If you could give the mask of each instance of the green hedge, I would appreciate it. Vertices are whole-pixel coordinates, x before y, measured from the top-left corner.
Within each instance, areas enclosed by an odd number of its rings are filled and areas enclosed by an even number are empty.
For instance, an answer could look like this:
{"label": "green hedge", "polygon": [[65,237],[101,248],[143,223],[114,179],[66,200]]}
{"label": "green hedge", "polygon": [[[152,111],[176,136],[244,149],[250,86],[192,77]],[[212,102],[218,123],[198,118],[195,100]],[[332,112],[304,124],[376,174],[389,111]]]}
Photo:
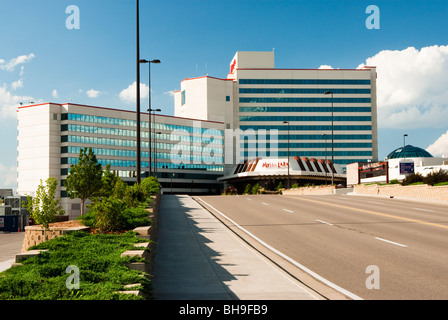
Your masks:
{"label": "green hedge", "polygon": [[[0,274],[0,300],[51,300],[66,299],[105,300],[116,299],[120,300],[135,299],[142,299],[142,297],[129,294],[119,294],[114,292],[122,290],[125,284],[142,283],[141,289],[147,294],[151,295],[151,282],[146,277],[142,277],[142,272],[130,269],[125,264],[142,260],[140,258],[120,257],[121,253],[132,248],[134,243],[148,241],[136,237],[134,232],[129,232],[122,235],[110,235],[98,234],[92,235],[85,232],[76,232],[47,241],[30,249],[49,249],[38,256],[24,260],[23,265],[10,268]],[[79,268],[79,289],[67,289],[66,280],[71,274],[66,272],[66,267],[73,265]]]}

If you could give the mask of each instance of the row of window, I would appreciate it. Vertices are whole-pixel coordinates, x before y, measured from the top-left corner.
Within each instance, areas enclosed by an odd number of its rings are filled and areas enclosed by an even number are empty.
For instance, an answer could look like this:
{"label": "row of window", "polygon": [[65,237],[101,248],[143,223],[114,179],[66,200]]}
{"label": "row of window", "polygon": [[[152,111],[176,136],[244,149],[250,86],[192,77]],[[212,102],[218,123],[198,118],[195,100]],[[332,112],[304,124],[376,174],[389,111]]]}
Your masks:
{"label": "row of window", "polygon": [[[116,118],[105,117],[89,115],[69,113],[62,113],[61,116],[61,120],[67,120],[83,122],[87,122],[112,125],[123,126],[136,127],[136,120],[131,120]],[[182,132],[195,133],[206,134],[214,136],[222,136],[222,130],[217,129],[205,128],[200,127],[201,121],[197,121],[198,125],[193,124],[193,127],[189,126],[175,125],[174,124],[154,123],[151,124],[152,128],[159,130],[164,130],[171,131],[176,130]],[[141,120],[141,128],[149,128],[149,123]]]}
{"label": "row of window", "polygon": [[[157,162],[157,168],[178,169],[197,169],[211,171],[223,171],[222,162],[218,163],[210,162],[210,164],[204,163],[201,164],[189,163],[186,161],[181,163],[165,162]],[[136,167],[136,161],[131,160],[103,159],[97,159],[99,164],[103,166],[109,164],[113,167]],[[73,165],[78,163],[78,158],[68,157],[61,157],[61,164]],[[149,168],[149,161],[141,161],[141,168]]]}
{"label": "row of window", "polygon": [[324,94],[325,91],[330,91],[334,94],[370,94],[372,90],[368,89],[324,89],[318,88],[320,89],[314,88],[240,88],[239,91],[240,94]]}
{"label": "row of window", "polygon": [[[307,122],[316,121],[331,121],[333,117],[329,116],[240,116],[239,119],[241,121],[271,121],[269,122],[278,121],[309,121]],[[335,121],[354,121],[358,122],[365,121],[371,121],[371,116],[334,116],[333,119]]]}
{"label": "row of window", "polygon": [[371,107],[332,107],[334,108],[328,107],[239,107],[239,112],[332,112],[332,108],[334,113],[335,112],[371,112]]}
{"label": "row of window", "polygon": [[[326,140],[331,141],[331,134],[327,134],[307,135],[305,134],[301,135],[297,135],[293,134],[289,136],[289,141],[298,140]],[[365,134],[351,135],[345,134],[340,135],[333,135],[334,140],[371,140],[373,135]],[[239,137],[242,137],[254,140],[258,140],[259,137],[261,141],[266,137],[270,136],[272,140],[272,134],[268,135],[260,135],[246,134]],[[275,136],[277,140],[288,140],[288,136],[288,135],[279,134]]]}
{"label": "row of window", "polygon": [[[289,125],[289,127],[285,124],[281,125],[240,125],[240,130],[271,130],[288,131],[286,130],[295,131],[331,131],[333,126],[329,125]],[[334,125],[333,130],[338,131],[371,131],[373,126],[368,125]]]}
{"label": "row of window", "polygon": [[[92,137],[76,136],[61,136],[61,142],[66,142],[88,144],[99,144],[111,146],[130,147],[137,147],[137,142],[133,140],[126,140],[103,138]],[[184,150],[194,152],[211,153],[215,153],[219,154],[223,153],[223,149],[220,147],[198,146],[194,144],[190,144],[176,143],[178,144],[159,142],[152,142],[151,145],[152,148],[158,150]],[[98,153],[94,151],[96,154],[111,155],[115,152],[121,153],[123,157],[126,157],[124,152],[130,150],[118,150],[102,148],[92,148],[98,151]],[[145,141],[141,141],[141,149],[149,149],[149,143]],[[79,153],[79,151],[75,152],[69,152],[72,153]],[[70,148],[68,147],[61,147],[64,148]],[[114,154],[116,156],[122,156],[118,155]]]}
{"label": "row of window", "polygon": [[239,84],[294,84],[292,85],[301,84],[305,84],[326,85],[369,85],[371,80],[365,79],[239,79]]}
{"label": "row of window", "polygon": [[[97,155],[101,155],[119,157],[125,157],[136,158],[137,152],[133,150],[105,149],[107,148],[92,148],[93,152]],[[223,150],[221,149],[204,148],[201,150],[191,150],[185,149],[188,151],[196,151],[201,152],[204,157],[208,155],[223,154]],[[79,154],[82,147],[68,146],[62,146],[61,149],[61,153],[68,153]],[[152,157],[157,155],[162,159],[170,159],[169,153],[158,153],[152,152]],[[146,151],[141,151],[141,158],[148,158],[150,153]],[[201,155],[192,155],[194,161],[201,161]],[[222,162],[222,156],[218,157],[213,157],[213,161],[218,161]],[[180,150],[180,148],[173,148],[170,150]]]}
{"label": "row of window", "polygon": [[[334,151],[334,156],[372,156],[372,151]],[[312,151],[300,150],[300,156],[309,157],[331,157],[331,150],[327,150],[327,152],[323,151]],[[266,156],[270,156],[269,152],[265,152],[265,150],[262,150],[258,153],[257,150],[246,150],[240,152],[240,155],[246,157],[250,158],[254,158],[260,155]],[[287,157],[289,152],[285,151],[276,151],[274,156],[281,157]],[[290,151],[290,157],[297,155],[299,153],[296,151],[294,152]],[[349,163],[357,161],[351,159]]]}
{"label": "row of window", "polygon": [[309,97],[294,98],[290,97],[278,97],[280,98],[272,97],[259,97],[261,98],[253,97],[240,97],[239,100],[240,103],[333,103],[370,103],[372,98],[329,98],[317,97],[313,98]]}
{"label": "row of window", "polygon": [[[330,148],[330,150],[332,146],[331,142],[323,143],[297,143],[289,142],[289,148]],[[341,143],[333,143],[334,148],[372,148],[372,143]],[[258,144],[254,141],[250,141],[239,144],[241,147],[248,148],[252,148],[252,146],[258,145],[258,147],[271,148],[271,144],[268,142],[264,143],[258,143]],[[273,147],[280,148],[288,148],[288,143],[280,142],[272,145]]]}
{"label": "row of window", "polygon": [[[80,125],[74,124],[61,124],[61,131],[63,132],[68,131],[95,134],[112,135],[117,136],[136,137],[136,130],[131,130],[115,128],[100,127]],[[161,133],[156,135],[152,132],[151,137],[155,140],[157,139],[173,141],[190,141],[194,143],[218,144],[223,145],[222,134],[218,136],[219,138],[207,136],[202,137],[191,135],[189,133],[176,130],[169,134],[165,133]],[[148,138],[150,133],[142,131],[140,136],[143,138]]]}

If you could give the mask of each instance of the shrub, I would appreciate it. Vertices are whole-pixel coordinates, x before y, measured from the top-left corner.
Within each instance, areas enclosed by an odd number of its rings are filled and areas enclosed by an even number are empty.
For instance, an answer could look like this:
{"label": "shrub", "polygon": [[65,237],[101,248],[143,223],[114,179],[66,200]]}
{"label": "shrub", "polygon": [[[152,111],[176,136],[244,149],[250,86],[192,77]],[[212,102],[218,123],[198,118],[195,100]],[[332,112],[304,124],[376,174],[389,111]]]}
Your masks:
{"label": "shrub", "polygon": [[151,224],[153,222],[148,218],[148,214],[147,210],[137,207],[139,208],[128,208],[123,211],[119,218],[120,218],[120,225],[121,229],[128,230],[130,230],[140,226],[147,226]]}
{"label": "shrub", "polygon": [[243,194],[250,194],[251,192],[251,186],[252,185],[248,184],[246,186]]}
{"label": "shrub", "polygon": [[276,188],[276,191],[278,191],[283,188],[283,183],[280,181]]}
{"label": "shrub", "polygon": [[444,182],[448,182],[448,172],[441,169],[437,170],[439,171],[433,171],[427,174],[427,175],[424,179],[424,183],[428,184],[429,185],[433,185]]}
{"label": "shrub", "polygon": [[254,194],[258,194],[260,189],[260,185],[257,183],[251,188],[251,192],[249,193]]}
{"label": "shrub", "polygon": [[119,230],[121,229],[120,222],[120,216],[125,209],[126,209],[126,205],[123,200],[121,200],[113,196],[106,198],[101,201],[94,204],[90,209],[95,216],[95,225],[101,233]]}
{"label": "shrub", "polygon": [[410,175],[409,173],[401,183],[404,186],[420,182],[423,182],[424,178],[420,173],[411,173]]}

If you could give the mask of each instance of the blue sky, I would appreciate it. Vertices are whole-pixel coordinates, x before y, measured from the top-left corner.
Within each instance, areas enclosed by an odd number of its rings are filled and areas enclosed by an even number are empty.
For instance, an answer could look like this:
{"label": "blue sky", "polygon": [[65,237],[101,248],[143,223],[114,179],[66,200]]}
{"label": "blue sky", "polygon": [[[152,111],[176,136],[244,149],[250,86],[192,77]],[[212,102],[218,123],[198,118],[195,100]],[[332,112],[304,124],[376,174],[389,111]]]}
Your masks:
{"label": "blue sky", "polygon": [[[407,1],[319,0],[268,1],[264,0],[172,0],[158,1],[140,0],[140,56],[146,59],[160,59],[163,63],[151,66],[152,107],[162,108],[164,114],[174,115],[174,104],[171,92],[180,88],[180,82],[185,78],[207,75],[225,78],[229,70],[229,64],[236,51],[269,51],[275,49],[276,68],[316,68],[326,65],[336,68],[355,68],[362,64],[378,64],[379,159],[383,159],[389,152],[402,144],[404,132],[408,134],[407,143],[426,148],[438,141],[431,149],[433,153],[448,154],[448,0]],[[136,104],[119,94],[135,81],[135,0],[13,0],[0,0],[0,131],[3,151],[0,156],[0,187],[15,187],[14,174],[16,163],[16,130],[15,111],[19,103],[40,102],[75,103],[134,110]],[[66,7],[76,5],[80,12],[80,29],[66,29]],[[379,7],[380,29],[367,29],[365,20],[371,15],[365,11],[370,4]],[[147,84],[147,64],[141,67],[141,82]],[[147,99],[142,99],[142,109],[147,109]]]}

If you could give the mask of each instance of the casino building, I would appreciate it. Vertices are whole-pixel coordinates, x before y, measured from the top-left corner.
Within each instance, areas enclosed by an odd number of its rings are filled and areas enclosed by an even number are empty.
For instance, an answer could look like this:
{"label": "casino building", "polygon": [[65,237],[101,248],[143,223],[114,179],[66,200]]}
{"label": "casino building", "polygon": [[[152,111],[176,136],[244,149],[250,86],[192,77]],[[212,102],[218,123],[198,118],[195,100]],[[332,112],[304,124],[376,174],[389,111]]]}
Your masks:
{"label": "casino building", "polygon": [[[230,71],[226,78],[217,78],[208,76],[184,79],[181,83],[181,89],[175,92],[175,116],[192,117],[199,119],[223,122],[227,130],[232,130],[232,135],[226,136],[226,156],[225,175],[234,182],[240,165],[253,159],[280,158],[294,166],[297,164],[293,157],[300,159],[316,159],[342,166],[343,173],[348,163],[377,161],[378,155],[376,89],[376,67],[364,67],[360,69],[275,69],[274,52],[244,52],[238,51],[230,63]],[[318,173],[317,166],[313,172]]]}

